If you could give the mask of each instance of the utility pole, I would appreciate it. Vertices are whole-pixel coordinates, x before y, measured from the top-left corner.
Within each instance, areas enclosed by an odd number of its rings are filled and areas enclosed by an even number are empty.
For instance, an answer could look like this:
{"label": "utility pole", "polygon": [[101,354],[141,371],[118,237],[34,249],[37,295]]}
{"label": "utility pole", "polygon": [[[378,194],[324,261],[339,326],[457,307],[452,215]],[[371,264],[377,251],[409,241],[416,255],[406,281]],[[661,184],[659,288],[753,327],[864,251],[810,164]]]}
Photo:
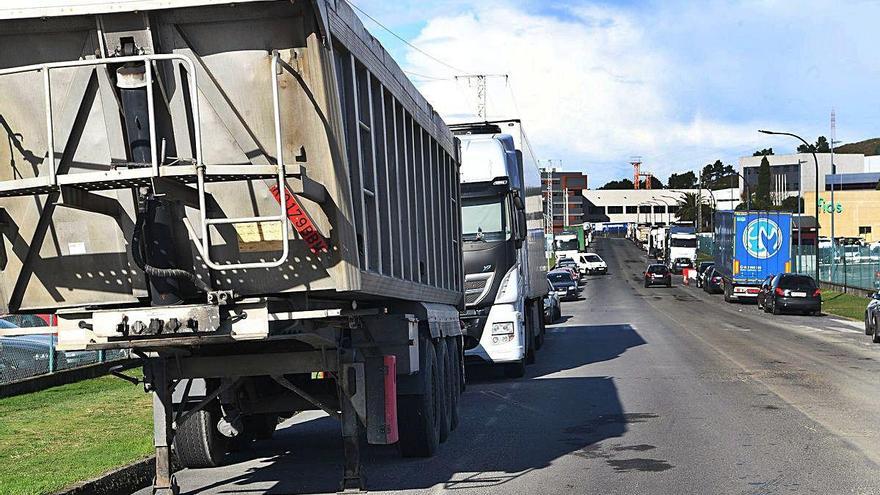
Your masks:
{"label": "utility pole", "polygon": [[471,74],[467,75],[455,76],[456,80],[462,79],[467,80],[469,86],[476,85],[477,93],[477,105],[476,112],[479,119],[483,120],[487,120],[487,91],[486,82],[488,78],[504,78],[506,82],[509,76],[506,74]]}

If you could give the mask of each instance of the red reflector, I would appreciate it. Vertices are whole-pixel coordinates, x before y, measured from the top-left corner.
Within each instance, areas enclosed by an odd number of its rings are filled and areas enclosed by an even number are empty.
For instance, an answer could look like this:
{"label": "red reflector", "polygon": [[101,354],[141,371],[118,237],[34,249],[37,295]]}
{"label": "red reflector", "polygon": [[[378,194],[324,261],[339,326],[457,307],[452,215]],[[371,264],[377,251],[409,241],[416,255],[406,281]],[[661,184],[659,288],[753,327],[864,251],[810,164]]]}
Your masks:
{"label": "red reflector", "polygon": [[820,289],[816,289],[813,294],[813,297],[817,297],[821,296],[821,293]]}
{"label": "red reflector", "polygon": [[399,438],[397,414],[396,372],[396,355],[387,355],[382,358],[384,358],[384,366],[386,371],[384,379],[385,381],[385,414],[386,434],[387,444],[392,444],[397,442]]}
{"label": "red reflector", "polygon": [[[289,188],[286,188],[286,210],[288,219],[300,235],[306,242],[313,253],[328,252],[328,245],[325,239],[316,229],[312,221],[307,214],[301,207]],[[276,201],[280,202],[280,194],[277,185],[273,185],[268,188]]]}

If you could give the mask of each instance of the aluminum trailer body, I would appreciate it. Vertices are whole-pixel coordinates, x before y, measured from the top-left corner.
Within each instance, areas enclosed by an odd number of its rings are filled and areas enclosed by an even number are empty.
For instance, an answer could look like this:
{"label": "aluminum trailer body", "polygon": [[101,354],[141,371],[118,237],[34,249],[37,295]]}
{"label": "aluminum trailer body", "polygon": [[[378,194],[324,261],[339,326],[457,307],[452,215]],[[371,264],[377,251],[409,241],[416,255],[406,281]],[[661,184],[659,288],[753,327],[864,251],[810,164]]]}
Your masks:
{"label": "aluminum trailer body", "polygon": [[466,331],[466,356],[503,365],[508,376],[523,376],[526,364],[534,360],[535,352],[543,343],[543,300],[549,290],[545,255],[540,172],[527,149],[519,121],[498,121],[454,125],[453,130],[462,140],[461,186],[462,190],[462,217],[466,303],[462,318]]}
{"label": "aluminum trailer body", "polygon": [[213,466],[221,462],[227,446],[270,435],[279,418],[305,409],[320,409],[341,420],[346,458],[343,487],[361,486],[357,441],[363,428],[370,443],[400,443],[404,455],[430,456],[456,423],[455,408],[463,382],[463,338],[458,312],[463,308],[458,179],[459,142],[346,3],[321,0],[268,1],[150,0],[123,2],[31,2],[11,0],[0,8],[0,123],[10,146],[0,146],[0,208],[3,213],[0,312],[56,313],[60,349],[130,348],[143,359],[147,390],[153,392],[157,467],[155,492],[175,493],[170,452],[185,467]]}
{"label": "aluminum trailer body", "polygon": [[715,268],[722,276],[724,283],[724,299],[729,302],[740,300],[756,300],[761,282],[768,276],[788,272],[791,268],[791,214],[786,212],[766,211],[720,211],[715,214]]}

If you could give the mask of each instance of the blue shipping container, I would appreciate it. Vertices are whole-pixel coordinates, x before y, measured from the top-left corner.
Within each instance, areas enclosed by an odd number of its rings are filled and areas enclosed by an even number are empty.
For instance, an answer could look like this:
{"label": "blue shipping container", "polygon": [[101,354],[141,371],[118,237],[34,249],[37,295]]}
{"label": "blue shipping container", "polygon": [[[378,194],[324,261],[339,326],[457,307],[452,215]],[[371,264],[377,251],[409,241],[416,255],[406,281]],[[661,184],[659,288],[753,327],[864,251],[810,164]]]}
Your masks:
{"label": "blue shipping container", "polygon": [[725,211],[716,213],[716,267],[726,279],[730,280],[736,285],[757,285],[767,276],[790,271],[791,267],[791,242],[792,222],[790,213],[770,211]]}

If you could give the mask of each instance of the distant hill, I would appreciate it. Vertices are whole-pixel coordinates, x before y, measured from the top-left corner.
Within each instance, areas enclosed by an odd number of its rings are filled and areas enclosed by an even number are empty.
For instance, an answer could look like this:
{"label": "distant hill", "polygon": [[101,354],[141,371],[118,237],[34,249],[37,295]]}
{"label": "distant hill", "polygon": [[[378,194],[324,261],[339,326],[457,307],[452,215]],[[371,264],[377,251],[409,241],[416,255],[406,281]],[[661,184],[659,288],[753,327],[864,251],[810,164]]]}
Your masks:
{"label": "distant hill", "polygon": [[843,154],[863,154],[867,156],[880,155],[880,138],[874,138],[854,143],[846,144],[835,148],[833,152]]}

